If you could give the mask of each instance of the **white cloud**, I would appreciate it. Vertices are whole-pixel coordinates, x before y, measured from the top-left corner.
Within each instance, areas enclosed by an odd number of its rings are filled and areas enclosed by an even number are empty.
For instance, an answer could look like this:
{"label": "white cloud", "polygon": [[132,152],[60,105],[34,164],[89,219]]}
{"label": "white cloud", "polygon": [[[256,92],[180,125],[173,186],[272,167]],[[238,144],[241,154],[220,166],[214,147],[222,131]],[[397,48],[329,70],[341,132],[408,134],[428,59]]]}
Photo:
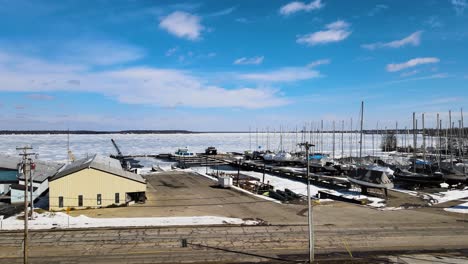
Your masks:
{"label": "white cloud", "polygon": [[403,70],[409,68],[424,64],[438,63],[440,61],[438,58],[432,57],[427,57],[425,58],[415,58],[405,62],[397,64],[388,64],[386,68],[388,72],[395,72]]}
{"label": "white cloud", "polygon": [[[0,43],[0,52],[4,52],[0,57],[0,61],[9,57],[5,54],[21,54],[31,52],[28,54],[35,54],[40,51],[46,50],[48,54],[48,62],[60,62],[53,65],[62,64],[75,67],[81,65],[86,68],[96,66],[101,66],[120,65],[137,61],[146,55],[146,51],[139,47],[124,43],[116,42],[116,41],[85,37],[62,41],[59,45],[46,41],[37,41],[32,44],[14,44],[6,41]],[[32,63],[35,58],[28,58],[28,63]],[[35,65],[29,65],[32,67]]]}
{"label": "white cloud", "polygon": [[324,4],[320,1],[322,0],[314,0],[316,1],[312,1],[308,4],[307,4],[303,2],[299,2],[297,1],[291,2],[281,7],[279,12],[283,15],[290,15],[297,12],[303,11],[307,12],[320,9],[324,7]]}
{"label": "white cloud", "polygon": [[250,20],[246,18],[242,17],[238,18],[236,18],[235,21],[240,23],[244,23],[245,24],[250,22]]}
{"label": "white cloud", "polygon": [[[37,93],[51,91],[64,91],[91,92],[105,95],[124,103],[156,105],[166,107],[183,106],[200,108],[225,107],[246,108],[256,108],[273,107],[288,104],[289,100],[279,95],[280,90],[268,88],[242,87],[233,89],[218,86],[210,83],[191,72],[178,70],[147,67],[129,67],[111,71],[108,70],[93,72],[79,66],[56,64],[35,58],[31,58],[9,54],[7,60],[3,59],[7,56],[0,52],[0,91],[28,92]],[[70,80],[79,80],[79,85],[70,82]]]}
{"label": "white cloud", "polygon": [[426,76],[411,78],[397,80],[384,83],[384,85],[400,83],[415,81],[425,80],[436,79],[441,79],[448,78],[449,76],[449,75],[445,73],[441,73],[439,74],[435,74]]}
{"label": "white cloud", "polygon": [[378,48],[399,48],[408,45],[415,46],[419,46],[421,37],[422,31],[417,31],[402,39],[389,42],[385,43],[379,42],[370,44],[366,44],[362,45],[362,47],[370,50],[374,50]]}
{"label": "white cloud", "polygon": [[423,23],[429,26],[434,29],[443,27],[443,24],[437,16],[432,16],[430,17]]}
{"label": "white cloud", "polygon": [[191,40],[196,40],[200,38],[201,32],[205,29],[201,24],[201,18],[198,16],[190,14],[186,12],[180,11],[175,11],[162,19],[159,25],[159,27],[180,38],[185,38]]}
{"label": "white cloud", "polygon": [[74,63],[79,63],[103,66],[109,65],[120,64],[135,61],[145,56],[144,51],[139,48],[131,46],[108,41],[90,40],[79,40],[68,44],[64,45],[57,56],[62,60]]}
{"label": "white cloud", "polygon": [[257,56],[255,57],[249,58],[245,57],[239,58],[234,61],[233,64],[240,65],[258,65],[262,63],[264,59],[264,56]]}
{"label": "white cloud", "polygon": [[236,10],[236,7],[232,7],[225,9],[212,13],[207,16],[212,17],[222,16],[230,14]]}
{"label": "white cloud", "polygon": [[452,4],[454,9],[455,9],[457,15],[462,15],[464,12],[465,8],[467,8],[468,6],[468,4],[466,0],[451,0],[451,4]]}
{"label": "white cloud", "polygon": [[321,59],[319,60],[313,61],[307,65],[308,68],[312,68],[316,67],[320,65],[326,65],[331,63],[331,60],[329,59]]}
{"label": "white cloud", "polygon": [[175,48],[172,48],[166,51],[165,56],[169,57],[173,55],[177,52],[178,48],[177,47],[173,47]]}
{"label": "white cloud", "polygon": [[419,70],[411,70],[413,71],[404,72],[399,75],[402,77],[407,77],[415,75],[415,74],[419,73]]}
{"label": "white cloud", "polygon": [[388,9],[388,6],[387,5],[380,4],[376,5],[370,12],[369,10],[368,16],[374,16],[379,13],[383,10]]}
{"label": "white cloud", "polygon": [[269,71],[269,72],[258,73],[240,74],[239,78],[247,80],[265,82],[292,82],[306,80],[321,77],[320,73],[317,71],[305,68],[295,67],[285,67],[287,68],[282,68],[278,70]]}
{"label": "white cloud", "polygon": [[319,31],[301,36],[297,38],[296,42],[300,44],[306,44],[311,46],[320,44],[324,44],[336,42],[339,42],[347,38],[352,32],[349,30],[350,24],[342,20],[338,20],[325,26],[327,30]]}

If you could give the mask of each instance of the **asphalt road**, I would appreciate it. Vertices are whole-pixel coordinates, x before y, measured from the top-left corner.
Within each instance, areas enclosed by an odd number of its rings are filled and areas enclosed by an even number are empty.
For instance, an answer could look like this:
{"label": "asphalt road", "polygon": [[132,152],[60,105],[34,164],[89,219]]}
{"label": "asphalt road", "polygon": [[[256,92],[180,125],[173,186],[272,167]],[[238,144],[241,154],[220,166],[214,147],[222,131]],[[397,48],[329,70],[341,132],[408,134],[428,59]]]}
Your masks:
{"label": "asphalt road", "polygon": [[[136,228],[35,231],[31,232],[30,251],[31,263],[157,263],[218,262],[265,261],[294,262],[307,256],[307,227],[303,225],[294,226],[243,226]],[[343,256],[365,252],[369,256],[369,252],[394,251],[406,252],[412,250],[456,250],[468,248],[468,230],[450,226],[440,227],[371,227],[339,228],[332,226],[318,226],[315,233],[316,253],[321,254],[341,252]],[[0,232],[0,263],[22,263],[22,232]],[[187,247],[183,247],[183,239],[187,239]]]}

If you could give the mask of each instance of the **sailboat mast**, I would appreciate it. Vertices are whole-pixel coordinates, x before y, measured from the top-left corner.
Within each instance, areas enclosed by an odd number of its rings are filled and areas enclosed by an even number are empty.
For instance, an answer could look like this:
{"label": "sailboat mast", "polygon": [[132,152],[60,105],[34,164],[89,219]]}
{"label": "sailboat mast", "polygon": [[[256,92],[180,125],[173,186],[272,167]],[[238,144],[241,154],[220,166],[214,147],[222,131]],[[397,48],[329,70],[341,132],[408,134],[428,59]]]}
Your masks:
{"label": "sailboat mast", "polygon": [[353,142],[352,138],[353,132],[353,120],[351,117],[350,122],[350,137],[349,135],[350,142],[349,147],[350,145],[350,159],[352,158],[353,150],[352,146]]}
{"label": "sailboat mast", "polygon": [[460,131],[461,137],[461,158],[465,157],[464,156],[464,121],[463,112],[463,108],[460,109],[461,119],[461,133]]}
{"label": "sailboat mast", "polygon": [[320,140],[321,151],[323,154],[323,120],[321,120],[321,125]]}
{"label": "sailboat mast", "polygon": [[425,129],[425,115],[423,112],[422,117],[422,129],[423,145],[423,159],[425,162],[426,158],[426,146]]}
{"label": "sailboat mast", "polygon": [[252,145],[251,132],[251,128],[249,125],[249,150],[252,151]]}
{"label": "sailboat mast", "polygon": [[361,112],[360,129],[360,151],[359,156],[361,161],[362,157],[362,153],[363,139],[363,117],[364,107],[364,103],[362,100],[361,105]]}
{"label": "sailboat mast", "polygon": [[398,121],[396,121],[395,134],[395,149],[397,152],[398,148]]}
{"label": "sailboat mast", "polygon": [[344,157],[344,120],[342,120],[341,138],[341,159],[345,158]]}
{"label": "sailboat mast", "polygon": [[451,110],[449,110],[449,128],[450,126],[449,133],[449,144],[448,146],[450,154],[450,162],[453,169],[453,160],[452,139],[452,128],[453,130],[451,115]]}
{"label": "sailboat mast", "polygon": [[439,145],[437,149],[438,159],[438,166],[440,172],[440,161],[441,163],[440,154],[441,141],[440,138],[440,128],[441,128],[440,126],[439,113],[437,113],[436,122],[437,122],[436,126],[437,130],[437,137],[439,141],[439,142],[438,146]]}
{"label": "sailboat mast", "polygon": [[416,120],[416,116],[415,118],[416,113],[414,111],[413,114],[413,169],[416,174],[416,147],[417,143],[416,132],[417,127]]}
{"label": "sailboat mast", "polygon": [[68,128],[67,133],[67,163],[71,162],[70,161],[70,131]]}
{"label": "sailboat mast", "polygon": [[335,121],[333,121],[333,131],[332,146],[332,154],[334,160],[335,158]]}

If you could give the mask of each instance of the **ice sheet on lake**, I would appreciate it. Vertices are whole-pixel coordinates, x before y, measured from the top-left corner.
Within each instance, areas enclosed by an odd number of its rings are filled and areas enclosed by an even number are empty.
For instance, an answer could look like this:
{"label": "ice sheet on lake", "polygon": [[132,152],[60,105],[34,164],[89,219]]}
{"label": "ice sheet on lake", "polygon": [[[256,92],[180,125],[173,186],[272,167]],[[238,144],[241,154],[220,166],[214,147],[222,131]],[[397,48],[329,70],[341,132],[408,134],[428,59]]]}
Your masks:
{"label": "ice sheet on lake", "polygon": [[[258,135],[258,141],[255,133],[242,133],[203,133],[199,134],[102,134],[80,135],[70,135],[70,149],[78,159],[87,155],[98,154],[104,155],[117,154],[110,140],[114,139],[124,155],[133,154],[147,154],[174,153],[178,148],[187,146],[193,152],[204,152],[207,147],[212,146],[216,147],[219,152],[243,152],[250,149],[258,149],[257,145],[262,149],[278,150],[280,146],[280,140],[279,133],[268,133],[268,141],[266,132]],[[35,152],[40,154],[40,159],[62,162],[67,161],[67,134],[60,135],[0,135],[0,153],[17,155],[16,147],[26,145],[32,145]],[[358,156],[358,134],[345,134],[343,146],[345,156]],[[323,133],[323,144],[316,142],[318,139],[317,135],[305,138],[318,146],[312,150],[332,153],[332,133]],[[364,135],[363,154],[368,155],[381,153],[379,149],[381,137],[376,135],[372,145],[372,135]],[[301,133],[283,133],[282,140],[284,149],[288,151],[300,149],[296,145],[301,139]],[[341,146],[340,137],[337,136],[336,148],[340,150],[336,152],[336,157],[341,156]],[[404,135],[399,135],[399,139]]]}

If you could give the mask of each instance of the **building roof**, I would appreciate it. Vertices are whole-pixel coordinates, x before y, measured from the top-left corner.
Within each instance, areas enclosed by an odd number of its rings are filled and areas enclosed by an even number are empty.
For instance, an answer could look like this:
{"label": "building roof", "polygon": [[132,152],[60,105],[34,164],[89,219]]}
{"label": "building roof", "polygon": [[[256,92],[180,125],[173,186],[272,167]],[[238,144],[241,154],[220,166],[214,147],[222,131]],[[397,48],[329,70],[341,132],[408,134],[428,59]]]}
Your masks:
{"label": "building roof", "polygon": [[[34,182],[38,182],[42,183],[43,182],[47,179],[55,175],[64,165],[63,163],[50,162],[50,161],[35,160],[34,162],[36,165],[34,172],[32,176]],[[23,174],[20,174],[19,178],[20,180],[24,180],[24,178]]]}
{"label": "building roof", "polygon": [[[36,165],[33,176],[33,181],[38,182],[42,182],[48,178],[56,174],[57,172],[64,164],[55,162],[39,160],[33,160]],[[18,164],[22,161],[21,157],[12,156],[10,155],[0,154],[0,169],[14,170],[16,173],[18,170]],[[17,176],[20,180],[24,180],[24,177],[21,173]]]}
{"label": "building roof", "polygon": [[13,156],[4,154],[0,154],[0,169],[17,170],[18,166],[19,163],[21,162],[21,158],[18,156]]}
{"label": "building roof", "polygon": [[143,183],[146,183],[145,179],[140,176],[140,175],[123,170],[119,160],[108,157],[98,155],[94,155],[90,157],[74,161],[74,162],[62,167],[50,180],[51,181],[58,179],[87,168],[91,168],[109,173],[118,176],[131,180]]}

